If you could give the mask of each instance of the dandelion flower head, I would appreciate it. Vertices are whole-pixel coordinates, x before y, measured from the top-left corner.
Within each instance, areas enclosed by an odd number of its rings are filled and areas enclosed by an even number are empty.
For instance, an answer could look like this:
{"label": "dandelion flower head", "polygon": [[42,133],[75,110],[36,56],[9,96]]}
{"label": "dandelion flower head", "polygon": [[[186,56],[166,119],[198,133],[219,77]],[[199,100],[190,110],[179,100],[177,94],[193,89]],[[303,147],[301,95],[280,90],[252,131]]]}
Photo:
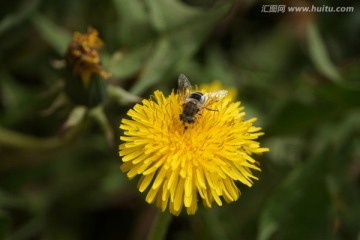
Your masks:
{"label": "dandelion flower head", "polygon": [[87,34],[83,34],[79,32],[74,32],[72,41],[69,46],[66,55],[66,60],[67,64],[72,70],[74,74],[81,76],[82,80],[83,80],[85,85],[88,84],[92,74],[97,74],[105,78],[107,78],[111,75],[103,69],[100,56],[99,51],[104,45],[103,41],[99,38],[97,30],[93,28],[89,28]]}
{"label": "dandelion flower head", "polygon": [[137,104],[126,113],[130,119],[124,117],[121,122],[120,127],[124,132],[120,138],[123,142],[119,147],[119,152],[123,162],[120,168],[131,179],[139,175],[138,190],[143,193],[147,188],[146,202],[155,204],[164,211],[169,207],[170,214],[179,215],[184,206],[189,215],[195,214],[198,208],[198,201],[202,200],[204,206],[210,208],[214,202],[221,206],[224,200],[229,203],[238,199],[241,193],[235,182],[240,182],[250,187],[257,178],[253,175],[252,170],[260,170],[258,163],[251,155],[260,154],[269,150],[260,146],[257,138],[263,134],[260,128],[253,126],[254,118],[244,121],[244,109],[239,102],[232,102],[231,98],[227,97],[211,105],[212,110],[202,109],[193,124],[184,124],[179,118],[183,107],[178,93],[173,92],[167,97],[160,91],[155,91],[153,97],[143,100],[141,104]]}

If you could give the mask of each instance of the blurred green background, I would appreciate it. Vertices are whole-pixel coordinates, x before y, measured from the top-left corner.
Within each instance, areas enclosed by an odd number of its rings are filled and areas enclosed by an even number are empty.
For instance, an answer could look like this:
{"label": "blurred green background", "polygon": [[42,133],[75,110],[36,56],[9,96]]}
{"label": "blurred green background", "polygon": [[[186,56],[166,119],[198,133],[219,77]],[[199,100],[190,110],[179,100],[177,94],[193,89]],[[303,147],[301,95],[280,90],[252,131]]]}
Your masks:
{"label": "blurred green background", "polygon": [[[158,210],[144,201],[145,195],[136,190],[136,180],[129,181],[119,170],[118,148],[120,131],[118,127],[121,119],[140,97],[147,98],[157,88],[169,94],[176,86],[178,75],[184,72],[195,85],[220,80],[224,86],[238,88],[238,99],[243,103],[248,118],[255,116],[266,135],[260,138],[262,146],[270,148],[270,152],[256,158],[261,164],[262,171],[254,174],[260,178],[251,189],[239,184],[242,195],[235,203],[209,209],[200,208],[195,216],[181,215],[171,220],[165,239],[360,239],[360,5],[358,1],[310,0],[297,1],[143,0],[101,0],[79,1],[24,0],[0,2],[0,239],[146,239]],[[102,52],[103,67],[113,75],[107,82],[108,95],[97,108],[91,110],[79,107],[67,100],[64,94],[64,54],[74,31],[86,33],[88,26],[95,27],[106,44]],[[354,11],[342,13],[321,12],[317,13],[264,12],[277,5],[294,6],[307,6],[354,7]]]}

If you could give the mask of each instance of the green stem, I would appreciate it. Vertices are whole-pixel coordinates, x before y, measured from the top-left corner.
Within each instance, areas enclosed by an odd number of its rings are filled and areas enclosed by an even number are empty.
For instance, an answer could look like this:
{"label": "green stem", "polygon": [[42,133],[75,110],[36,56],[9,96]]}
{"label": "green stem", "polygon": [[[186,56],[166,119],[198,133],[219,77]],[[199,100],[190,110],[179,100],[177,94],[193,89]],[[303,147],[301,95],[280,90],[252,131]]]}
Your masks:
{"label": "green stem", "polygon": [[27,135],[10,130],[0,127],[0,145],[10,146],[11,147],[24,149],[37,150],[52,150],[63,146],[71,140],[76,134],[78,129],[72,129],[68,131],[63,137],[58,136],[54,137],[42,138]]}
{"label": "green stem", "polygon": [[170,213],[166,212],[162,212],[159,210],[156,217],[155,217],[153,225],[151,229],[148,237],[147,240],[161,240],[165,239],[165,236],[169,225],[171,221],[172,216]]}
{"label": "green stem", "polygon": [[103,131],[106,138],[109,144],[112,145],[114,144],[114,134],[113,129],[104,111],[103,107],[99,106],[97,107],[92,109],[90,113],[93,118],[94,116],[94,118],[100,126]]}

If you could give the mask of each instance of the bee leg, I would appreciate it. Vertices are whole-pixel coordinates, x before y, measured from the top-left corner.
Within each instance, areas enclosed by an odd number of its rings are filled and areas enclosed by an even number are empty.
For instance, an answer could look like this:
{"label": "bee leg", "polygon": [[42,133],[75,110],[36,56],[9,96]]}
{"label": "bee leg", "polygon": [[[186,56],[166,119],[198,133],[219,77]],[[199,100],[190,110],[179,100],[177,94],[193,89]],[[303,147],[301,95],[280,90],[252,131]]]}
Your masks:
{"label": "bee leg", "polygon": [[185,124],[184,127],[183,134],[185,134],[185,132],[188,128]]}
{"label": "bee leg", "polygon": [[211,109],[206,107],[205,109],[211,111],[220,111],[216,109]]}

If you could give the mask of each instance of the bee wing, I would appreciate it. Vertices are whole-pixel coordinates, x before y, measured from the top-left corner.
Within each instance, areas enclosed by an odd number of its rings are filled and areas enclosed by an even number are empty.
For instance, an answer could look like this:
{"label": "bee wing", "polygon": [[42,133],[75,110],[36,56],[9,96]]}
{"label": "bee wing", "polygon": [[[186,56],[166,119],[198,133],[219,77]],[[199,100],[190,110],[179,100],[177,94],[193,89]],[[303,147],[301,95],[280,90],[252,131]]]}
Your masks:
{"label": "bee wing", "polygon": [[191,93],[192,89],[191,83],[190,82],[184,74],[180,74],[179,78],[178,79],[178,92],[181,97],[182,101],[185,102],[186,96],[187,96]]}
{"label": "bee wing", "polygon": [[217,102],[221,100],[227,96],[228,92],[227,90],[218,90],[220,91],[212,92],[211,92],[204,94],[203,99],[204,97],[204,108],[206,108],[213,104],[213,103]]}

